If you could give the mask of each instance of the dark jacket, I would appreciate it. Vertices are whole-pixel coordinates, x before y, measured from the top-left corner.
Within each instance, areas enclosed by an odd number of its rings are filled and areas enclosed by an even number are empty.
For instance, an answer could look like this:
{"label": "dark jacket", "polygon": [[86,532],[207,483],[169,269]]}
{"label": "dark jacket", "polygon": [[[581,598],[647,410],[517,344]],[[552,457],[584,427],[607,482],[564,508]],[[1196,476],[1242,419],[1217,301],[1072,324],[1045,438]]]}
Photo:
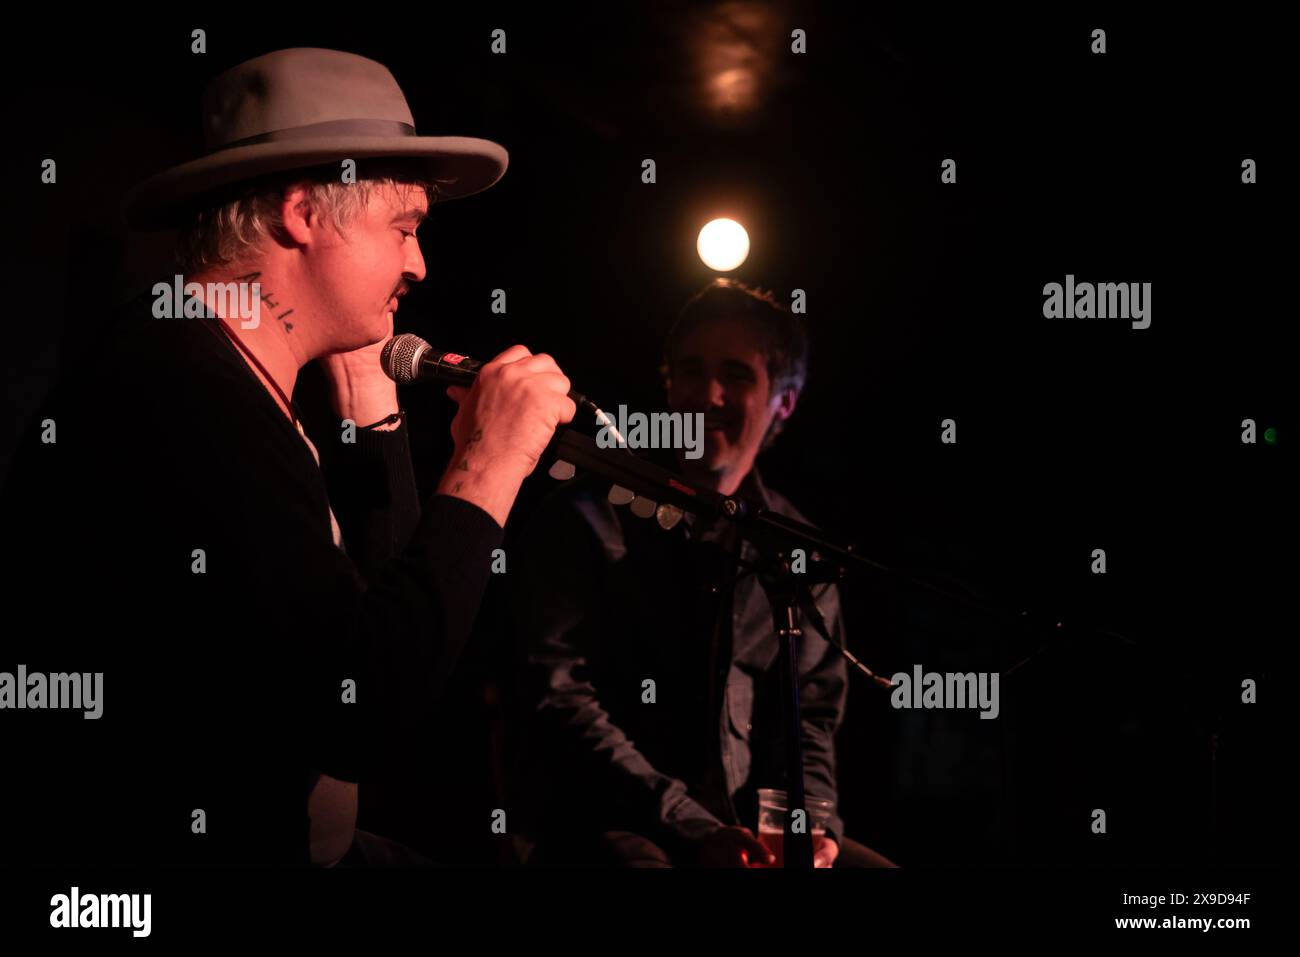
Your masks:
{"label": "dark jacket", "polygon": [[[338,423],[314,437],[329,474],[325,476],[302,438],[235,349],[207,318],[153,319],[148,294],[136,301],[87,369],[67,379],[26,436],[4,492],[4,545],[16,574],[7,578],[6,608],[29,617],[7,631],[3,658],[34,671],[104,673],[104,714],[95,722],[77,715],[21,713],[22,733],[4,735],[14,777],[5,794],[10,860],[267,864],[307,862],[307,789],[315,772],[351,781],[363,778],[383,720],[417,721],[446,684],[470,632],[503,530],[485,511],[458,498],[417,495],[405,425],[389,433],[359,430],[355,444],[345,444]],[[56,422],[56,443],[41,443],[40,418]],[[342,528],[346,553],[332,541],[330,503]],[[191,832],[193,810],[206,812],[207,834]],[[355,681],[355,703],[346,702],[342,683]]]}
{"label": "dark jacket", "polygon": [[[726,554],[737,545],[720,526],[695,531],[689,517],[669,532],[606,501],[607,485],[591,480],[558,491],[539,510],[513,554],[509,580],[515,624],[523,643],[523,680],[534,708],[526,752],[532,760],[532,780],[550,782],[539,828],[543,834],[571,829],[629,829],[683,851],[723,823],[756,827],[756,789],[786,786],[774,618],[762,588],[751,574],[714,594],[708,588],[735,571]],[[799,657],[807,793],[837,801],[834,735],[843,718],[847,688],[844,658],[805,622]],[[785,498],[766,488],[755,470],[738,492],[786,516],[804,520]],[[817,586],[817,604],[834,636],[843,642],[844,628],[835,588]],[[844,834],[838,813],[827,828],[834,837]],[[744,543],[743,558],[755,558],[751,545]]]}

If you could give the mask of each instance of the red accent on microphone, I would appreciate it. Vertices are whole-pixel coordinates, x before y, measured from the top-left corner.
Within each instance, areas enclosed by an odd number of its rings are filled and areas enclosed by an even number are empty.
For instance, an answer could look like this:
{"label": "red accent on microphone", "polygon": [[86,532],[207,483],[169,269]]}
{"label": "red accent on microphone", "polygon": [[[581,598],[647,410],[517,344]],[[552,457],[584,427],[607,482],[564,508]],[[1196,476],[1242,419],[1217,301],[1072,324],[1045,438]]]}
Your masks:
{"label": "red accent on microphone", "polygon": [[466,356],[452,353],[446,353],[443,356],[441,361],[447,364],[456,365],[466,359]]}

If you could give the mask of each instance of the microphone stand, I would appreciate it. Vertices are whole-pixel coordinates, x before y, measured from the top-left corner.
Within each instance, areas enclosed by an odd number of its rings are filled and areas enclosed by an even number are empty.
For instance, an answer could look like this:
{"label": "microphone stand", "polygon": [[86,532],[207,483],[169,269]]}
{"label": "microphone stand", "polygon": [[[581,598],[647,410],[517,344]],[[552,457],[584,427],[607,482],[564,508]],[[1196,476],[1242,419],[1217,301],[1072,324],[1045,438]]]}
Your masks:
{"label": "microphone stand", "polygon": [[[774,629],[779,645],[778,666],[781,677],[782,719],[785,731],[786,751],[787,812],[784,825],[784,866],[793,869],[813,869],[812,833],[806,810],[805,778],[803,768],[802,723],[798,666],[800,641],[804,633],[799,626],[799,610],[811,607],[814,615],[808,617],[829,643],[833,643],[812,598],[809,586],[814,582],[839,578],[842,569],[821,565],[813,575],[795,572],[787,554],[779,551],[763,555],[754,571],[773,612]],[[804,810],[802,828],[795,832],[795,809]]]}

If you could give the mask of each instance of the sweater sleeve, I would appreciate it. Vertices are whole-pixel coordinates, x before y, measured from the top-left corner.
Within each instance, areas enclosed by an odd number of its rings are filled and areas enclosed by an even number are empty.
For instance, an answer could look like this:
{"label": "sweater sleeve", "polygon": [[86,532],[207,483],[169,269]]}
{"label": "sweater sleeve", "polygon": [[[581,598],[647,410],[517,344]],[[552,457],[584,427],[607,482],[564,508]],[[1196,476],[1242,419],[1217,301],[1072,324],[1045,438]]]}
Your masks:
{"label": "sweater sleeve", "polygon": [[408,425],[404,422],[390,432],[356,428],[353,442],[336,442],[324,464],[329,497],[342,531],[347,554],[367,581],[374,579],[383,563],[398,555],[410,541],[422,513],[411,458]]}

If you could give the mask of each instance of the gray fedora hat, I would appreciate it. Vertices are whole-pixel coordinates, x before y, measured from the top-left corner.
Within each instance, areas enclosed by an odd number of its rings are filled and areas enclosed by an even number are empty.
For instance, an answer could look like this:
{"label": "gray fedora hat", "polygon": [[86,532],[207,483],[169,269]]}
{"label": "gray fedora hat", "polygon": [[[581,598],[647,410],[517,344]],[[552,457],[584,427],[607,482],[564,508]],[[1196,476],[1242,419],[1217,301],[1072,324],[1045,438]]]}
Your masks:
{"label": "gray fedora hat", "polygon": [[387,158],[413,161],[439,184],[439,200],[459,198],[484,190],[499,180],[508,166],[508,152],[499,144],[483,139],[454,136],[418,136],[404,95],[390,71],[378,62],[346,52],[313,48],[290,48],[266,54],[230,68],[211,81],[205,91],[202,106],[205,152],[199,158],[164,170],[129,190],[121,209],[128,224],[141,230],[175,227],[204,194],[263,176],[350,159]]}

